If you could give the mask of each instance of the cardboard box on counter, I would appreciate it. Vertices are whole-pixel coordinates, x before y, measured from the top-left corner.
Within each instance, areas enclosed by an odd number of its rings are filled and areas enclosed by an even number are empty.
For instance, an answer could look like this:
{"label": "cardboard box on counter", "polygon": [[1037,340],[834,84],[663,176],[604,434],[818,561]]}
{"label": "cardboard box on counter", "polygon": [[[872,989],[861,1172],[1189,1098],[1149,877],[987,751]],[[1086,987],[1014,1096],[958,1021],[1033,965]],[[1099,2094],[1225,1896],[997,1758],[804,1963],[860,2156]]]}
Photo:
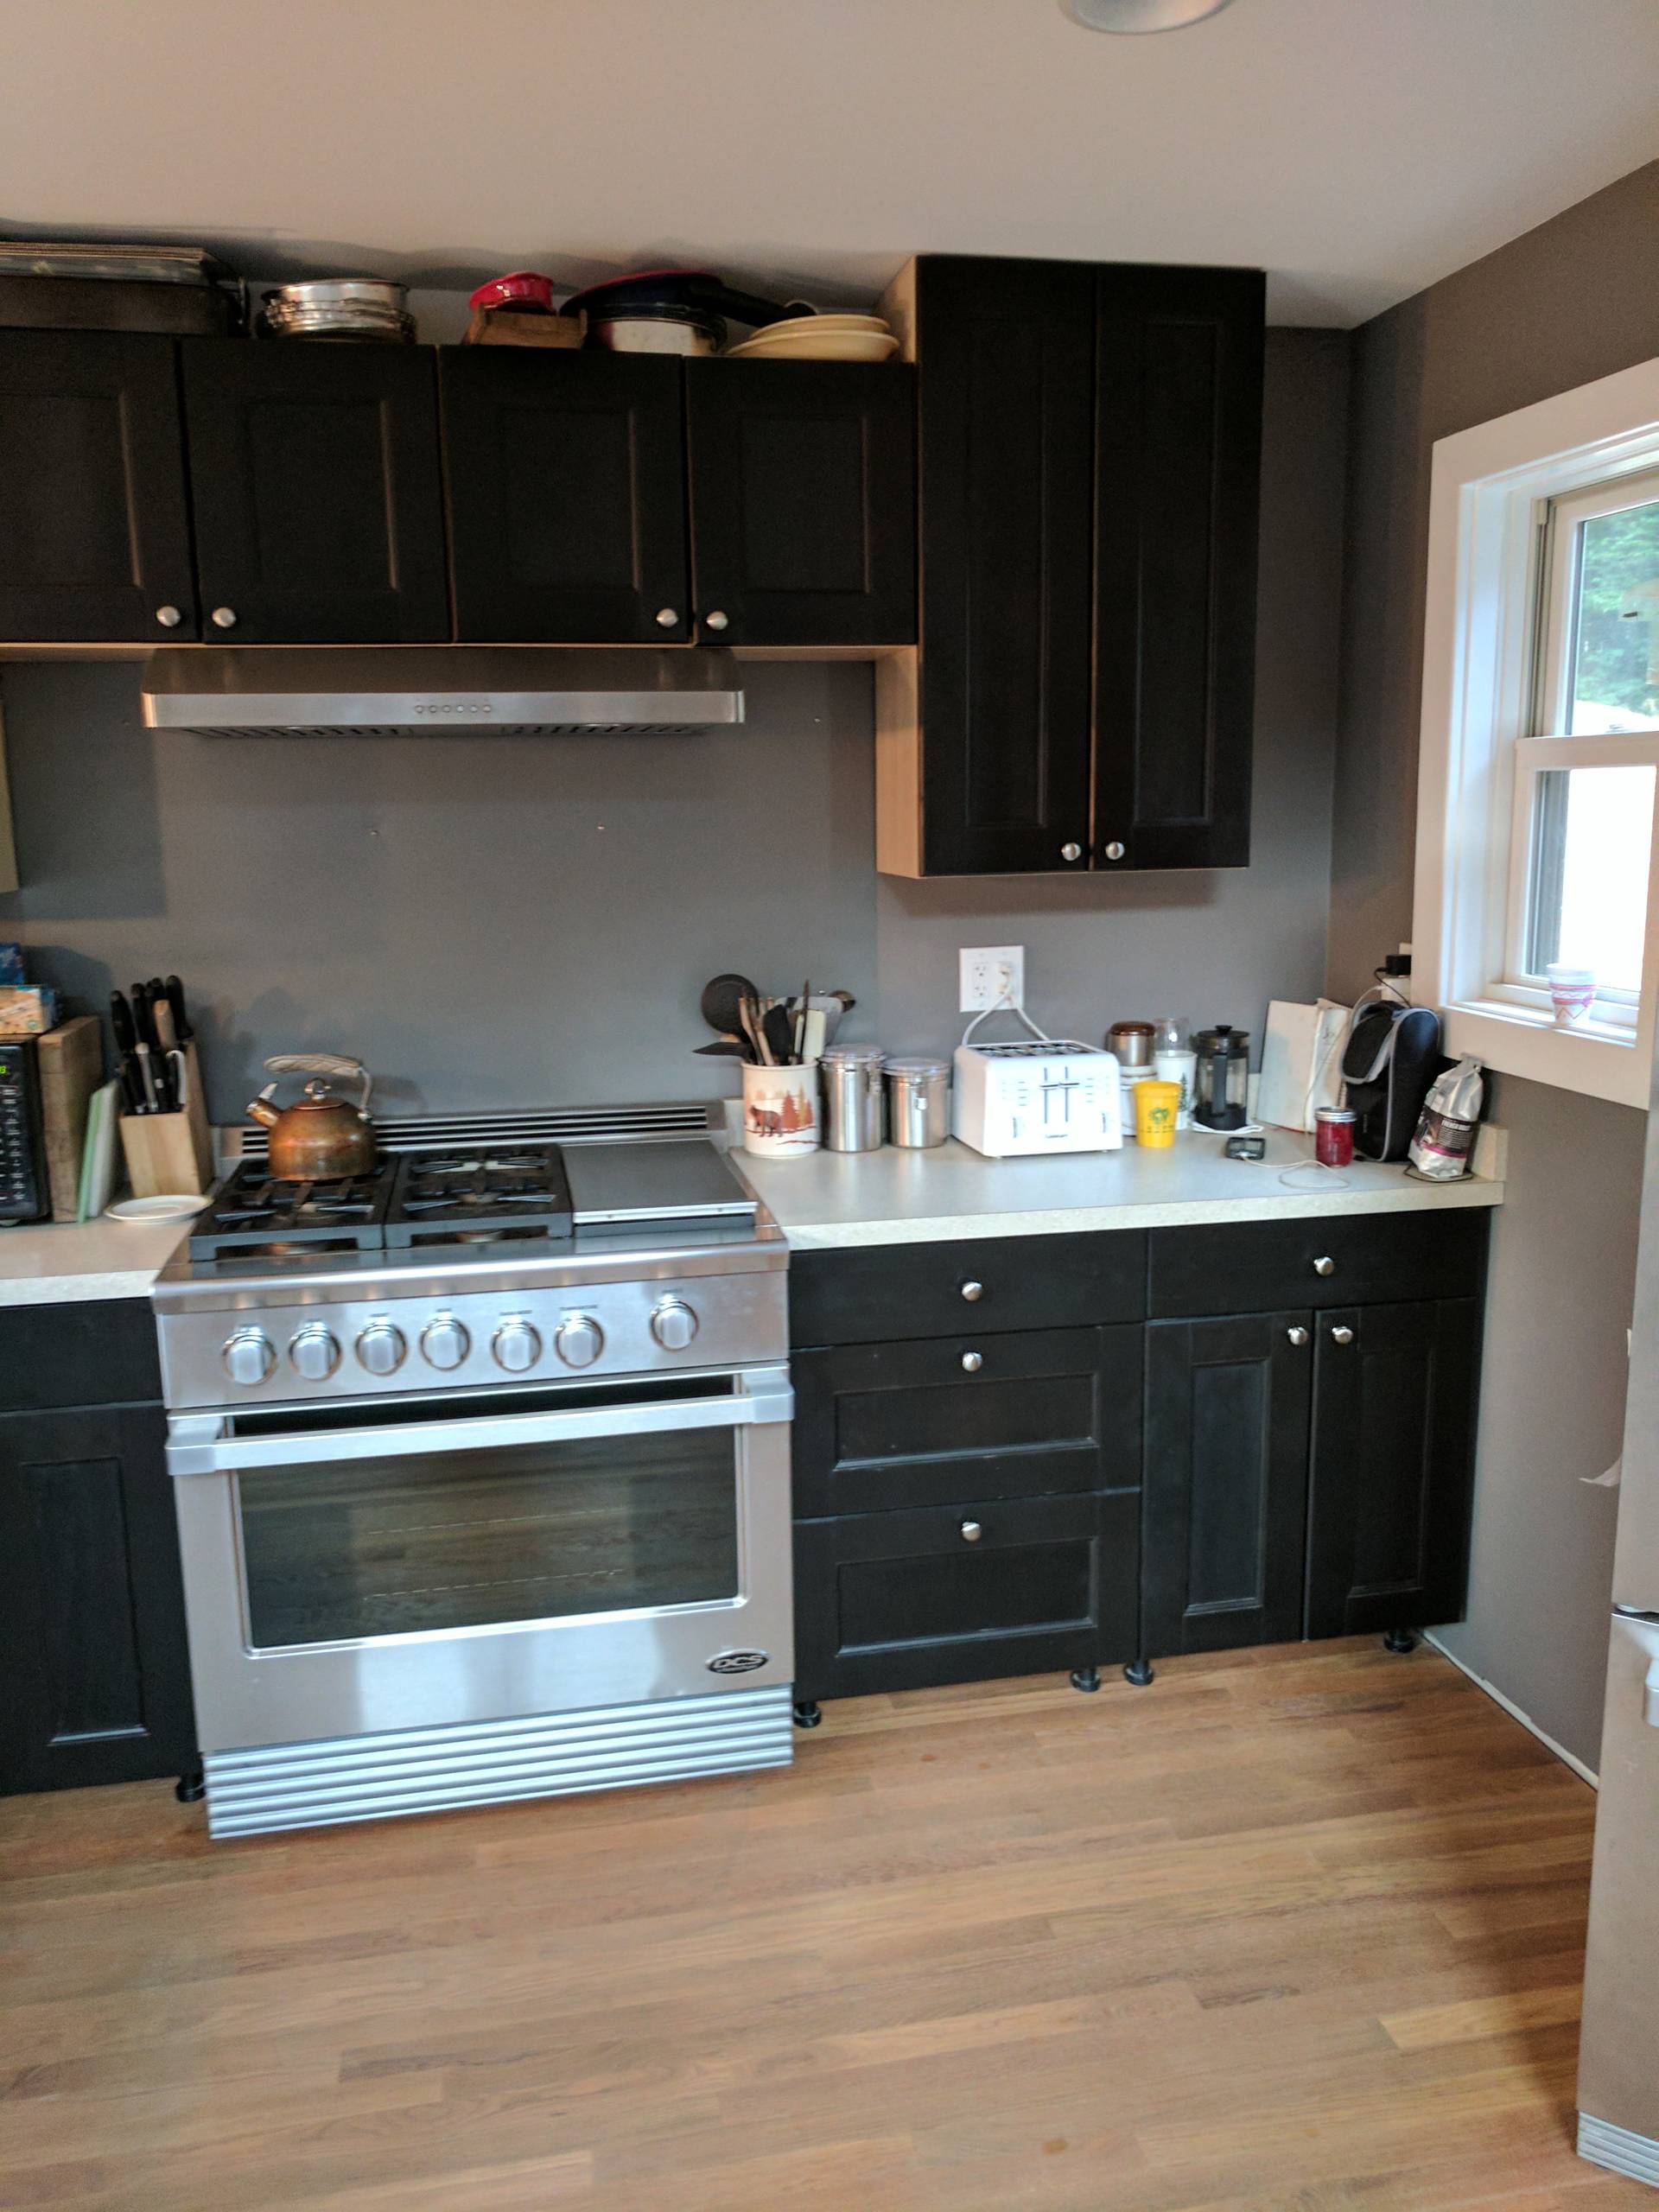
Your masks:
{"label": "cardboard box on counter", "polygon": [[59,1020],[59,995],[53,987],[16,984],[0,987],[0,1037],[39,1036],[57,1027]]}

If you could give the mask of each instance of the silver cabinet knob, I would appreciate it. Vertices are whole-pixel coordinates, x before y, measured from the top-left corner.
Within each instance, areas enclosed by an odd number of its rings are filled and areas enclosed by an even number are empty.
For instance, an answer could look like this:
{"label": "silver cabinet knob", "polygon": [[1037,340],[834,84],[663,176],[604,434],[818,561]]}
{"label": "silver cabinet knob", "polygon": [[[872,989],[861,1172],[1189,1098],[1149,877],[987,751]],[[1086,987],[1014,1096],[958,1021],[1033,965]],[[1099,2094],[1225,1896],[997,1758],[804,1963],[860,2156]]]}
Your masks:
{"label": "silver cabinet knob", "polygon": [[319,1322],[303,1325],[290,1340],[288,1350],[289,1361],[296,1373],[307,1380],[324,1380],[333,1374],[340,1359],[340,1344],[327,1327]]}
{"label": "silver cabinet knob", "polygon": [[1333,1258],[1322,1255],[1313,1260],[1313,1268],[1315,1274],[1322,1278],[1328,1278],[1336,1273],[1336,1263]]}
{"label": "silver cabinet knob", "polygon": [[1310,1340],[1310,1332],[1306,1327],[1299,1325],[1289,1327],[1287,1332],[1287,1340],[1292,1346],[1299,1349],[1306,1347]]}
{"label": "silver cabinet knob", "polygon": [[1075,862],[1082,857],[1082,846],[1075,841],[1069,841],[1061,847],[1061,858],[1068,862]]}
{"label": "silver cabinet knob", "polygon": [[969,1280],[960,1285],[960,1296],[968,1302],[978,1302],[983,1295],[984,1285],[976,1280]]}
{"label": "silver cabinet knob", "polygon": [[1103,848],[1103,857],[1109,861],[1115,861],[1122,860],[1125,855],[1126,849],[1122,842],[1112,841],[1104,844]]}
{"label": "silver cabinet knob", "polygon": [[728,627],[728,616],[721,610],[711,610],[702,619],[704,626],[712,631],[723,632]]}
{"label": "silver cabinet knob", "polygon": [[1332,1327],[1331,1335],[1333,1342],[1341,1346],[1346,1346],[1354,1343],[1355,1332],[1351,1327],[1343,1325]]}
{"label": "silver cabinet knob", "polygon": [[535,1365],[542,1352],[542,1341],[538,1332],[528,1321],[516,1318],[505,1320],[497,1330],[493,1340],[492,1350],[496,1363],[507,1372],[523,1372]]}
{"label": "silver cabinet knob", "polygon": [[563,1363],[575,1368],[587,1368],[596,1361],[603,1350],[604,1336],[599,1324],[589,1317],[578,1315],[566,1319],[555,1333],[554,1349]]}
{"label": "silver cabinet knob", "polygon": [[380,1376],[392,1373],[401,1365],[408,1347],[402,1332],[388,1320],[371,1321],[359,1333],[355,1343],[356,1357],[365,1371]]}
{"label": "silver cabinet knob", "polygon": [[227,606],[220,606],[212,610],[211,619],[213,624],[219,628],[227,630],[236,626],[238,620],[235,611]]}
{"label": "silver cabinet knob", "polygon": [[276,1350],[263,1330],[255,1327],[246,1327],[235,1330],[222,1346],[221,1363],[229,1378],[239,1384],[251,1387],[264,1382],[273,1371],[276,1360]]}
{"label": "silver cabinet knob", "polygon": [[982,1369],[983,1363],[982,1355],[976,1351],[969,1351],[963,1353],[961,1359],[962,1369],[969,1373],[976,1373]]}
{"label": "silver cabinet knob", "polygon": [[451,1315],[439,1315],[426,1325],[420,1338],[420,1349],[428,1363],[441,1371],[449,1371],[458,1368],[466,1357],[470,1347],[469,1334],[463,1324]]}
{"label": "silver cabinet knob", "polygon": [[181,610],[173,604],[164,604],[156,610],[156,618],[159,625],[169,629],[179,626],[182,620]]}
{"label": "silver cabinet knob", "polygon": [[960,1523],[959,1533],[964,1541],[975,1543],[980,1541],[983,1532],[982,1524],[976,1520],[965,1520]]}
{"label": "silver cabinet knob", "polygon": [[657,611],[655,620],[658,626],[664,629],[677,626],[681,619],[678,611],[673,607],[665,606]]}
{"label": "silver cabinet knob", "polygon": [[683,1350],[690,1345],[698,1332],[699,1321],[695,1310],[683,1300],[676,1297],[666,1297],[658,1302],[652,1313],[650,1325],[652,1337],[660,1346],[670,1351]]}

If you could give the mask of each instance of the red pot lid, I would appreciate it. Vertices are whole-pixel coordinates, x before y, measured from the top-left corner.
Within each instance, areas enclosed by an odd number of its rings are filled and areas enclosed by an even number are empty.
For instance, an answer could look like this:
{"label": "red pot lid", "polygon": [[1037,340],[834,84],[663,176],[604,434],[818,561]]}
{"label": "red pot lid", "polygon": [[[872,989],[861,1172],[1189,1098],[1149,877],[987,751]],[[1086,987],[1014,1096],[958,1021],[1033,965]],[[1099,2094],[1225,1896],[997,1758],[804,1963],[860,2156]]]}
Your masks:
{"label": "red pot lid", "polygon": [[552,279],[535,270],[508,273],[481,285],[470,296],[469,305],[474,310],[522,302],[530,303],[553,313],[553,292]]}

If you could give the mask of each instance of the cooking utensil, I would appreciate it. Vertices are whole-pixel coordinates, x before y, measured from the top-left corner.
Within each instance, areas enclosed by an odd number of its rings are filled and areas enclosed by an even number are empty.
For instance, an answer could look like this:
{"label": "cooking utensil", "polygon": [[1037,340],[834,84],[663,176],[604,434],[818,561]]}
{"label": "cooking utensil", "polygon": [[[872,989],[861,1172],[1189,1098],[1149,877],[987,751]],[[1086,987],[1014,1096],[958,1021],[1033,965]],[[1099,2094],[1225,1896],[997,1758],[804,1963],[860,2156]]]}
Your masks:
{"label": "cooking utensil", "polygon": [[[276,1179],[330,1180],[365,1173],[373,1166],[377,1147],[368,1114],[372,1079],[359,1061],[334,1054],[286,1054],[270,1057],[264,1065],[274,1077],[296,1072],[309,1076],[302,1099],[280,1110],[269,1103],[277,1085],[271,1083],[245,1109],[249,1117],[268,1129],[270,1172]],[[360,1081],[362,1093],[356,1105],[333,1094],[330,1079]]]}
{"label": "cooking utensil", "polygon": [[594,347],[622,353],[638,353],[709,358],[720,352],[725,342],[727,326],[722,319],[702,309],[662,305],[642,305],[613,315],[589,316],[587,342]]}
{"label": "cooking utensil", "polygon": [[805,1058],[804,1050],[806,1026],[811,1001],[811,985],[809,978],[804,984],[796,1015],[793,1041],[794,1057],[798,1063]]}
{"label": "cooking utensil", "polygon": [[181,1046],[188,1043],[194,1037],[194,1030],[188,1019],[182,985],[178,975],[170,975],[164,979],[164,988],[172,1013],[176,1041]]}
{"label": "cooking utensil", "polygon": [[747,1043],[734,1039],[721,1039],[693,1049],[698,1056],[721,1057],[734,1058],[747,1064],[752,1062],[753,1055]]}
{"label": "cooking utensil", "polygon": [[781,302],[740,291],[710,271],[670,268],[627,273],[594,284],[565,300],[563,311],[567,315],[587,312],[590,322],[614,318],[642,307],[664,307],[696,310],[760,327],[792,317],[803,302]]}
{"label": "cooking utensil", "polygon": [[715,976],[704,988],[699,1002],[703,1020],[717,1034],[743,1036],[742,1001],[746,996],[759,1001],[759,988],[747,977],[733,972]]}
{"label": "cooking utensil", "polygon": [[755,1064],[767,1065],[775,1065],[765,1033],[757,994],[745,993],[741,1004],[741,1015],[742,1031],[751,1043]]}
{"label": "cooking utensil", "polygon": [[413,342],[415,321],[406,309],[407,287],[388,280],[361,278],[302,282],[275,288],[264,293],[260,327],[264,334],[274,337],[378,339],[396,342]]}
{"label": "cooking utensil", "polygon": [[780,1003],[774,1003],[766,1008],[762,1019],[763,1033],[768,1047],[771,1062],[779,1066],[795,1064],[797,1058],[794,1039],[795,1027],[787,1008]]}

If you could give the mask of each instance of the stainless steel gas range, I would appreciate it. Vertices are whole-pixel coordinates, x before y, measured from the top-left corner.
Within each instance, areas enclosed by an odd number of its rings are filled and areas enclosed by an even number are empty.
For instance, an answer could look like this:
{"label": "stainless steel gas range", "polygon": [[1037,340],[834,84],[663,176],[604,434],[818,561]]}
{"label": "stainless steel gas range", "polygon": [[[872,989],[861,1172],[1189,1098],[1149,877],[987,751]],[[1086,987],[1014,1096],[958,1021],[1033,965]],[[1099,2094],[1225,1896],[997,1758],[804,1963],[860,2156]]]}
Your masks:
{"label": "stainless steel gas range", "polygon": [[381,1124],[381,1166],[353,1185],[272,1185],[257,1155],[245,1159],[155,1289],[210,1833],[226,1836],[784,1764],[791,1758],[791,1512],[785,1241],[725,1160],[706,1107],[578,1115],[493,1116]]}

